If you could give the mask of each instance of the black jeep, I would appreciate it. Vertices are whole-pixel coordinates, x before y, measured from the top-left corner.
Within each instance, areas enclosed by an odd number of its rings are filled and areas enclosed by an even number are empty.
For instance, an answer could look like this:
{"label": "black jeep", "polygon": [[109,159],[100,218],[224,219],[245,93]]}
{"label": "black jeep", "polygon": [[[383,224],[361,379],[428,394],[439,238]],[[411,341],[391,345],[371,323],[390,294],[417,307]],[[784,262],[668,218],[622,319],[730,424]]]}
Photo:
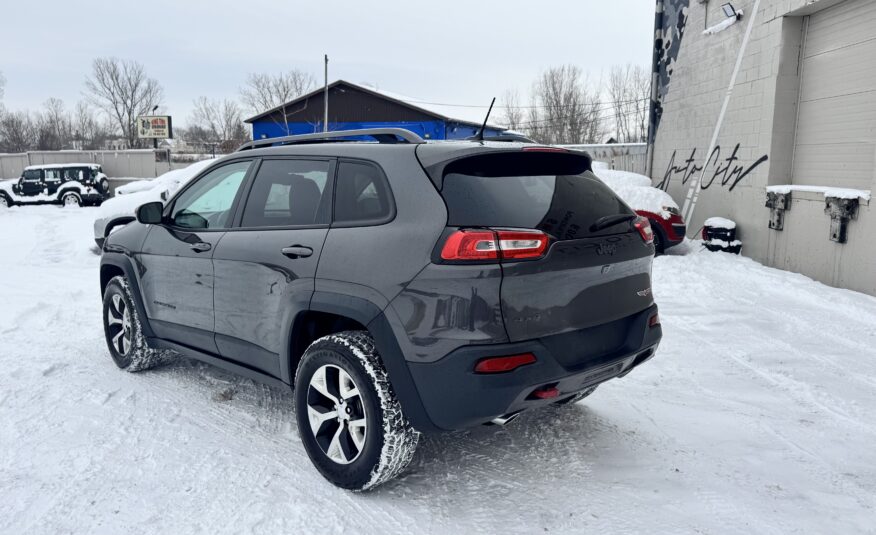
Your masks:
{"label": "black jeep", "polygon": [[[110,235],[104,246],[100,274],[107,345],[118,367],[133,371],[152,367],[174,351],[280,387],[294,387],[299,435],[313,463],[330,482],[347,489],[369,489],[399,474],[411,459],[420,433],[453,430],[490,422],[505,423],[524,410],[580,400],[604,381],[624,375],[653,356],[663,333],[651,292],[652,234],[649,226],[591,172],[591,159],[584,153],[526,143],[465,141],[427,143],[404,129],[376,129],[259,140],[213,164],[166,202],[141,205],[135,222]],[[339,136],[372,136],[378,143],[344,139]]]}
{"label": "black jeep", "polygon": [[109,195],[109,182],[100,165],[95,164],[72,163],[68,164],[38,165],[26,167],[18,181],[10,181],[0,182],[0,205],[9,206],[20,204],[42,204],[53,203],[67,206],[100,205]]}

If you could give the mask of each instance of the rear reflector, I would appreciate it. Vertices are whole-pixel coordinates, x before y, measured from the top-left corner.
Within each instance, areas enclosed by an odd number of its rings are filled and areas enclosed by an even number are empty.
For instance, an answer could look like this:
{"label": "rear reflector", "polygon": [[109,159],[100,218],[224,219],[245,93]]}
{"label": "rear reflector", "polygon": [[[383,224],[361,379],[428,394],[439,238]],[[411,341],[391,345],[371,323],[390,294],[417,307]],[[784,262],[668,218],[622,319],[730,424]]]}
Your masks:
{"label": "rear reflector", "polygon": [[542,257],[547,249],[549,239],[545,233],[538,231],[475,230],[469,229],[455,231],[446,240],[441,252],[441,259],[446,260],[461,261],[470,260],[498,260],[500,256],[504,259],[532,259]]}
{"label": "rear reflector", "polygon": [[654,327],[660,325],[660,321],[659,314],[655,314],[649,318],[649,327]]}
{"label": "rear reflector", "polygon": [[634,226],[638,231],[643,240],[647,244],[653,243],[653,231],[649,222],[648,219],[640,216],[634,221]]}
{"label": "rear reflector", "polygon": [[556,386],[545,386],[547,387],[542,387],[532,392],[531,396],[532,396],[538,399],[550,399],[557,398],[560,394],[560,392]]}
{"label": "rear reflector", "polygon": [[477,373],[503,373],[512,371],[522,366],[536,362],[536,357],[531,353],[500,357],[493,357],[480,360],[476,365],[474,371]]}

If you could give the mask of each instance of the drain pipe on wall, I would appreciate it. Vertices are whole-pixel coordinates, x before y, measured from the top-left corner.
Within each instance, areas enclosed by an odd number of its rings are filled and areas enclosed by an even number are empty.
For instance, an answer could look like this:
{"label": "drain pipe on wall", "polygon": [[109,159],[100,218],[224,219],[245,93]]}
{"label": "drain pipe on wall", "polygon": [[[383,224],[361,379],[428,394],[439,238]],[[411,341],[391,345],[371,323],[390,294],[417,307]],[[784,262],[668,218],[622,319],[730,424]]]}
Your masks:
{"label": "drain pipe on wall", "polygon": [[701,189],[701,185],[705,175],[711,155],[717,145],[717,141],[733,90],[752,31],[761,0],[755,0],[750,19],[748,23],[732,74],[729,82],[718,118],[706,155],[706,160],[700,175],[694,181],[688,190],[682,209],[682,214],[689,228],[693,220],[693,215]]}
{"label": "drain pipe on wall", "polygon": [[663,35],[663,24],[664,0],[656,0],[655,20],[654,31],[654,43],[652,61],[651,86],[651,96],[649,106],[649,115],[647,155],[647,164],[646,175],[650,178],[652,177],[654,154],[654,148],[656,121],[658,90],[659,66],[660,50],[663,46],[662,33]]}

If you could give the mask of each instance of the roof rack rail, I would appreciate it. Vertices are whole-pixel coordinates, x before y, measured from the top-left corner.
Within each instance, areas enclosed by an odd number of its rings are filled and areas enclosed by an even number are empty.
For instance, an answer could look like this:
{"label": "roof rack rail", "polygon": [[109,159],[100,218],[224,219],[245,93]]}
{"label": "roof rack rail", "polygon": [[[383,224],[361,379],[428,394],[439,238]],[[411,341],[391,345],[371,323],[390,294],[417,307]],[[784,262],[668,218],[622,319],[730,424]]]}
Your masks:
{"label": "roof rack rail", "polygon": [[248,142],[240,146],[237,152],[265,146],[294,144],[301,143],[316,143],[327,140],[357,136],[369,136],[373,138],[379,143],[385,143],[390,144],[399,143],[399,138],[406,143],[421,144],[426,142],[420,136],[406,129],[400,128],[372,128],[366,129],[344,130],[261,139]]}

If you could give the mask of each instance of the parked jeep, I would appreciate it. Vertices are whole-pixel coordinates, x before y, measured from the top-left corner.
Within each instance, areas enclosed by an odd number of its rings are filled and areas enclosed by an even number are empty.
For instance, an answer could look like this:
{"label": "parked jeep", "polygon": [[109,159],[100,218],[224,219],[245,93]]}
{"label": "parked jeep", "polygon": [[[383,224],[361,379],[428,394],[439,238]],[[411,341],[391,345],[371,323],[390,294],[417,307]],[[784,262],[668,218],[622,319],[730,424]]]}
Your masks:
{"label": "parked jeep", "polygon": [[[526,143],[469,141],[428,143],[403,129],[378,129],[306,135],[255,141],[213,163],[167,200],[139,206],[135,221],[106,236],[99,273],[105,335],[111,357],[120,368],[135,371],[150,368],[176,352],[282,388],[293,387],[299,435],[312,462],[327,480],[346,489],[367,490],[400,474],[411,460],[421,432],[442,432],[488,423],[505,424],[523,411],[581,400],[604,382],[627,374],[653,356],[663,335],[651,288],[653,235],[649,225],[592,173],[590,157],[584,153]],[[372,135],[378,144],[335,138]]]}
{"label": "parked jeep", "polygon": [[0,206],[8,206],[24,204],[42,204],[53,203],[67,206],[100,205],[109,195],[109,182],[100,165],[92,164],[71,163],[67,164],[38,165],[26,167],[18,181],[0,181]]}

